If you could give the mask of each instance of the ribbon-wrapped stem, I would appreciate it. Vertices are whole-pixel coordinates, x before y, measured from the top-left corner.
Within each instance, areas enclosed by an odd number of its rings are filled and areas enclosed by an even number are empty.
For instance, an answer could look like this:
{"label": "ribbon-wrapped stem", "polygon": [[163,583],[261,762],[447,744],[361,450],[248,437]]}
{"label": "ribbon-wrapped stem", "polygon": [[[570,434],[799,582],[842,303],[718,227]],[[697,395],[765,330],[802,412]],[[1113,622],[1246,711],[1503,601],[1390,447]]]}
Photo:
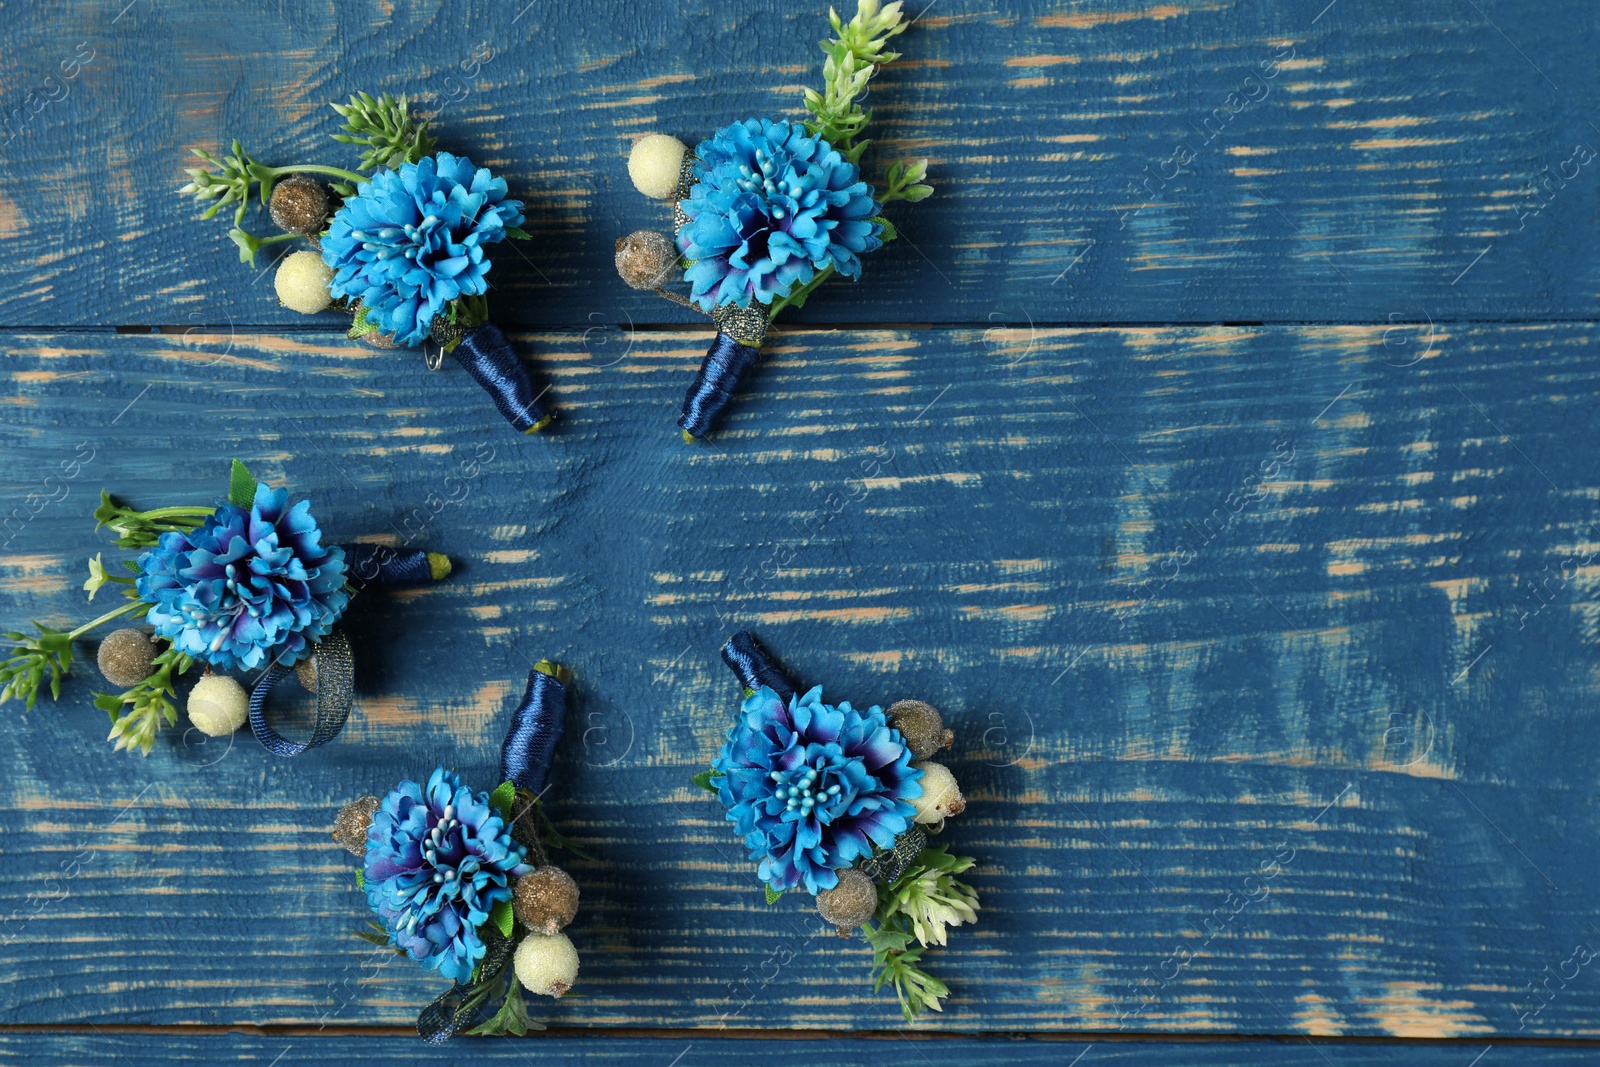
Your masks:
{"label": "ribbon-wrapped stem", "polygon": [[741,632],[732,636],[721,649],[721,656],[746,689],[755,690],[765,687],[773,689],[786,704],[795,696],[798,689],[751,633]]}
{"label": "ribbon-wrapped stem", "polygon": [[710,433],[733,398],[743,377],[757,363],[769,323],[767,308],[753,302],[747,309],[734,305],[723,305],[714,309],[712,316],[718,327],[718,332],[686,396],[678,423],[687,441],[703,437]]}
{"label": "ribbon-wrapped stem", "polygon": [[678,424],[688,441],[707,436],[714,428],[722,413],[732,400],[742,377],[758,360],[760,349],[741,343],[720,329],[686,395]]}
{"label": "ribbon-wrapped stem", "polygon": [[352,543],[341,546],[344,550],[348,580],[353,584],[386,586],[423,584],[441,580],[451,572],[450,560],[444,554],[413,549],[395,549],[387,546],[369,543]]}
{"label": "ribbon-wrapped stem", "polygon": [[497,408],[513,427],[524,434],[542,430],[552,420],[552,414],[542,400],[545,390],[536,388],[532,375],[502,331],[492,323],[484,323],[467,330],[451,352],[455,358],[493,399]]}
{"label": "ribbon-wrapped stem", "polygon": [[515,710],[502,747],[501,780],[512,782],[517,789],[537,796],[544,790],[553,761],[555,751],[564,731],[567,686],[571,680],[571,673],[559,665],[542,659],[530,673],[525,694]]}

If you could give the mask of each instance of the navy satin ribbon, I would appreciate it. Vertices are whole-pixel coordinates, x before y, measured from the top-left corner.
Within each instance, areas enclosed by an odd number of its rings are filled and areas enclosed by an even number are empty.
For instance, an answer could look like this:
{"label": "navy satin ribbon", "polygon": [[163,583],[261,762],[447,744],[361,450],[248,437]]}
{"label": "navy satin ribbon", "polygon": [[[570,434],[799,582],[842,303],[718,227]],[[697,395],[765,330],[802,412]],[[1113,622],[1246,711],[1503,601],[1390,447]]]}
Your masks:
{"label": "navy satin ribbon", "polygon": [[249,704],[249,722],[256,737],[273,755],[292,757],[332,740],[344,726],[353,702],[353,660],[347,638],[335,628],[317,645],[315,650],[317,673],[316,714],[311,739],[304,742],[289,741],[268,726],[265,720],[265,702],[274,684],[293,671],[293,667],[273,662],[253,687]]}
{"label": "navy satin ribbon", "polygon": [[542,400],[542,391],[536,390],[532,376],[501,330],[492,323],[485,323],[467,331],[452,353],[479,385],[490,394],[502,415],[520,432],[529,432],[551,417]]}
{"label": "navy satin ribbon", "polygon": [[433,581],[427,552],[423,550],[397,550],[386,546],[368,543],[354,543],[341,546],[345,554],[347,580],[377,585],[421,584]]}
{"label": "navy satin ribbon", "polygon": [[761,349],[743,344],[725,332],[719,331],[686,395],[678,424],[691,437],[700,438],[709,434],[723,411],[731,401],[742,377],[757,361]]}
{"label": "navy satin ribbon", "polygon": [[536,668],[530,673],[525,694],[515,710],[502,749],[500,781],[510,781],[519,789],[538,795],[544,790],[553,761],[554,753],[563,733],[566,708],[566,687],[556,678]]}
{"label": "navy satin ribbon", "polygon": [[750,632],[741,632],[732,636],[721,649],[721,655],[725,663],[731,668],[745,688],[754,690],[766,687],[773,689],[787,705],[797,692],[796,687],[775,663],[766,651]]}
{"label": "navy satin ribbon", "polygon": [[[417,1033],[429,1044],[444,1044],[472,1023],[483,1007],[468,1009],[466,1003],[473,991],[480,986],[496,981],[512,961],[516,944],[504,937],[492,923],[486,923],[478,931],[485,944],[485,955],[479,964],[478,981],[473,983],[456,983],[432,1002],[419,1013],[416,1023]],[[513,974],[509,980],[517,981]]]}

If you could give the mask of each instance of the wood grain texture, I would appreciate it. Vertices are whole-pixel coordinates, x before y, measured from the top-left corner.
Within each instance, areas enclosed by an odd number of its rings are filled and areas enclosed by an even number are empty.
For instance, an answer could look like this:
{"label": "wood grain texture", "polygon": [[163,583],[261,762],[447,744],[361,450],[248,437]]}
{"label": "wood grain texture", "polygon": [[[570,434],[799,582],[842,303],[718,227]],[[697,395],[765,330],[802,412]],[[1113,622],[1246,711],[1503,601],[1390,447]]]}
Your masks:
{"label": "wood grain texture", "polygon": [[857,702],[919,697],[943,707],[959,737],[950,761],[973,803],[946,836],[981,861],[982,923],[928,958],[955,993],[931,1029],[1570,1037],[1600,1032],[1600,982],[1572,949],[1600,943],[1593,921],[1597,580],[1592,443],[1600,385],[1590,324],[1441,326],[1426,347],[1377,327],[781,331],[721,437],[683,445],[671,421],[706,340],[702,332],[542,333],[517,337],[553,382],[563,423],[548,439],[511,435],[464,376],[311,332],[230,337],[8,334],[0,389],[5,619],[83,620],[84,559],[107,546],[88,519],[99,487],[146,506],[220,495],[229,457],[313,500],[324,530],[448,551],[458,572],[428,590],[360,597],[351,612],[361,699],[340,741],[291,762],[173,731],[145,761],[110,752],[87,661],[56,704],[5,708],[0,837],[1,1023],[405,1024],[440,983],[348,936],[364,918],[349,859],[326,836],[339,804],[444,763],[487,782],[510,703],[534,659],[557,657],[579,678],[552,812],[597,859],[570,865],[585,894],[577,926],[586,995],[540,1012],[556,1024],[893,1029],[897,1010],[867,988],[865,949],[827,936],[801,899],[768,907],[718,807],[687,781],[716,751],[737,697],[716,648],[732,629],[752,627],[797,676]]}
{"label": "wood grain texture", "polygon": [[[1123,1067],[1172,1062],[1201,1067],[1447,1067],[1461,1067],[1488,1044],[1431,1046],[1387,1044],[1325,1046],[1299,1039],[1291,1041],[1162,1044],[1153,1042],[994,1040],[803,1039],[790,1041],[720,1039],[711,1035],[664,1039],[542,1036],[521,1042],[482,1040],[434,1048],[400,1037],[284,1035],[153,1036],[117,1033],[101,1035],[0,1035],[0,1065],[7,1067],[162,1067],[235,1062],[291,1067],[302,1064],[336,1062],[353,1067],[388,1067],[397,1062],[418,1065],[486,1064],[599,1065],[606,1067],[711,1067],[758,1062],[773,1067],[878,1067],[894,1058],[931,1067],[1065,1067],[1069,1064]],[[1493,1046],[1479,1063],[1484,1067],[1515,1062],[1536,1067],[1572,1067],[1593,1062],[1594,1050]]]}
{"label": "wood grain texture", "polygon": [[[861,285],[833,285],[794,319],[816,323],[1029,323],[1590,319],[1600,312],[1600,269],[1589,240],[1600,220],[1600,91],[1591,74],[1596,30],[1589,0],[1520,4],[1505,0],[1298,0],[1285,4],[1133,0],[928,5],[873,95],[877,142],[869,176],[897,157],[928,156],[940,193],[894,215],[907,238],[870,257]],[[234,136],[266,162],[354,162],[355,153],[326,139],[338,122],[325,105],[356,90],[407,92],[436,111],[444,145],[498,169],[530,206],[532,245],[498,253],[494,314],[508,326],[684,322],[681,311],[623,287],[611,266],[613,238],[667,221],[664,211],[634,192],[625,174],[626,150],[640,134],[665,130],[691,142],[747,114],[799,115],[801,87],[818,82],[826,5],[754,0],[731,7],[702,0],[653,0],[607,12],[571,0],[479,6],[280,0],[219,12],[205,6],[82,0],[5,9],[13,59],[0,70],[0,105],[15,132],[0,149],[0,326],[303,324],[276,304],[268,279],[239,265],[224,226],[176,195],[192,148],[220,149]]]}

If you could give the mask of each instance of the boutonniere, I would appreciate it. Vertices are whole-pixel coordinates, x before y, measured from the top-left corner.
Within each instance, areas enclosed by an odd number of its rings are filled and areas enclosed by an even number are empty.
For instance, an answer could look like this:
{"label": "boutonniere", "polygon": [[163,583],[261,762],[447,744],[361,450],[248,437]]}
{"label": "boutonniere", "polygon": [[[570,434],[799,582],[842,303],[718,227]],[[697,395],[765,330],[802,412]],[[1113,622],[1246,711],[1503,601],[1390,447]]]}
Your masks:
{"label": "boutonniere", "polygon": [[[871,116],[860,101],[873,74],[900,54],[884,50],[889,39],[905,30],[900,1],[880,7],[877,0],[859,0],[856,16],[846,24],[830,9],[834,37],[824,42],[824,89],[806,91],[804,104],[811,117],[801,122],[753,117],[721,128],[692,152],[672,135],[652,134],[634,144],[627,166],[635,186],[648,197],[673,202],[676,240],[658,231],[638,231],[616,242],[616,266],[625,283],[709,315],[718,333],[687,393],[678,423],[687,441],[708,435],[732,398],[743,375],[754,365],[771,323],[786,307],[801,307],[822,282],[836,275],[857,280],[862,257],[898,235],[883,213],[890,201],[919,201],[931,195],[926,160],[890,165],[878,190],[861,178],[859,163],[870,142],[862,137]],[[691,289],[687,298],[665,288],[679,273]]]}
{"label": "boutonniere", "polygon": [[564,725],[569,672],[543,660],[532,670],[524,697],[514,711],[502,751],[499,786],[490,792],[473,791],[452,771],[439,767],[422,783],[404,780],[384,797],[364,796],[340,810],[332,838],[363,861],[355,879],[378,921],[356,935],[369,943],[390,948],[451,980],[453,986],[419,1013],[417,1031],[429,1043],[442,1043],[458,1033],[519,1036],[544,1027],[529,1017],[523,991],[560,998],[576,983],[579,955],[564,931],[577,914],[579,893],[573,878],[548,860],[547,850],[560,847],[581,856],[582,852],[556,832],[539,804]]}
{"label": "boutonniere", "polygon": [[977,891],[958,878],[976,864],[928,841],[967,806],[950,770],[930,757],[954,741],[936,709],[921,701],[903,700],[884,708],[824,703],[820,685],[801,693],[749,633],[740,633],[726,642],[721,654],[744,688],[739,717],[710,768],[694,781],[715,794],[750,851],[770,905],[792,890],[810,894],[820,915],[847,938],[858,930],[873,951],[873,989],[892,984],[907,1022],[926,1009],[939,1011],[948,987],[921,968],[921,958],[928,945],[946,945],[948,928],[977,921]]}
{"label": "boutonniere", "polygon": [[[439,370],[444,354],[451,354],[490,395],[512,427],[527,434],[542,429],[553,417],[533,379],[501,330],[488,319],[489,247],[509,238],[527,240],[521,201],[508,198],[508,183],[465,157],[435,150],[436,139],[410,113],[408,99],[359,93],[332,108],[344,119],[343,133],[332,135],[335,141],[364,148],[357,171],[315,163],[270,167],[249,156],[236,139],[222,160],[198,148],[193,153],[210,166],[187,170],[191,180],[179,191],[211,204],[201,217],[210,218],[226,205],[236,204],[229,237],[239,246],[241,261],[253,265],[258,251],[274,243],[304,240],[311,247],[283,256],[275,276],[276,295],[286,308],[310,315],[335,307],[354,316],[349,335],[379,348],[422,347],[429,368]],[[252,199],[266,207],[280,234],[262,238],[242,229]]]}
{"label": "boutonniere", "polygon": [[[337,626],[352,596],[364,586],[421,583],[443,579],[452,568],[443,554],[365,544],[325,545],[308,501],[290,502],[287,490],[260,483],[235,459],[226,500],[214,505],[167,506],[141,511],[119,503],[103,492],[96,525],[117,535],[116,546],[140,553],[109,570],[100,552],[90,562],[85,588],[91,601],[106,585],[119,586],[127,602],[67,632],[35,623],[36,635],[10,631],[11,655],[0,663],[0,702],[20,697],[31,709],[47,682],[53,699],[59,699],[62,681],[72,668],[73,642],[105,624],[140,617],[154,629],[121,628],[107,635],[97,651],[97,666],[117,692],[96,694],[95,705],[109,714],[114,747],[148,755],[160,730],[177,722],[176,679],[200,664],[205,669],[186,698],[190,724],[208,736],[229,736],[248,720],[257,738],[277,755],[292,756],[333,739],[345,723],[353,698],[350,644]],[[266,724],[265,703],[273,684],[292,672],[317,699],[312,739],[289,742]],[[249,695],[234,674],[258,672]]]}

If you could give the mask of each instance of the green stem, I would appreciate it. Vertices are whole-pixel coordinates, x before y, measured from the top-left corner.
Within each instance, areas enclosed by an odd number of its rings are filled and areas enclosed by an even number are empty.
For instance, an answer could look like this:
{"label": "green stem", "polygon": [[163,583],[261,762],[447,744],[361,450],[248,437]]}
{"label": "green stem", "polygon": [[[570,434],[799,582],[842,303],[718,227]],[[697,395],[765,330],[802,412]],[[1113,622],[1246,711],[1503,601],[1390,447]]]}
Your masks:
{"label": "green stem", "polygon": [[135,513],[140,518],[147,520],[155,520],[169,518],[205,518],[211,516],[216,509],[211,507],[193,506],[176,506]]}
{"label": "green stem", "polygon": [[296,173],[313,173],[336,177],[349,182],[360,183],[369,182],[369,178],[359,173],[322,165],[294,165],[284,167],[270,168],[274,179],[285,174]]}
{"label": "green stem", "polygon": [[782,299],[775,301],[769,314],[769,322],[774,321],[779,312],[794,302],[797,297],[803,300],[823,282],[834,273],[834,266],[830,264],[814,276],[812,280]]}
{"label": "green stem", "polygon": [[149,605],[141,601],[133,601],[109,612],[71,631],[67,636],[69,641],[74,640],[97,627],[120,617],[137,611],[148,610]]}

